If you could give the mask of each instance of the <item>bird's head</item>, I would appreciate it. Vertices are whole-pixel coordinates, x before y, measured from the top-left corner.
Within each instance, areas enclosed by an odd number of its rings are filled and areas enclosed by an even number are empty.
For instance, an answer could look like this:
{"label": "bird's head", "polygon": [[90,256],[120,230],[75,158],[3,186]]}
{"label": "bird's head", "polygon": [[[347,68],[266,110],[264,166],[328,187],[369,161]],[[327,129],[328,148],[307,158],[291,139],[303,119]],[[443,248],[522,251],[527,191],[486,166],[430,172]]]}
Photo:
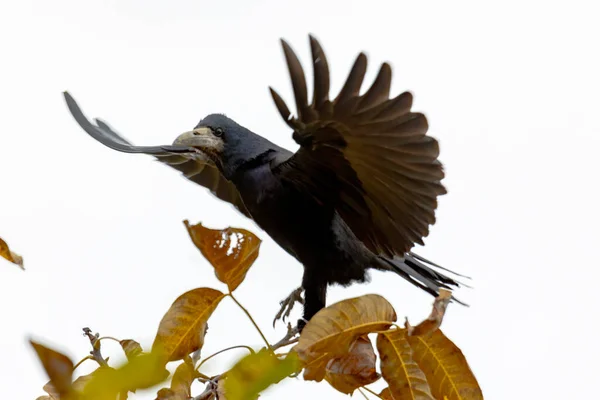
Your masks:
{"label": "bird's head", "polygon": [[231,179],[238,167],[262,152],[265,147],[265,142],[269,142],[222,114],[211,114],[202,119],[193,130],[183,133],[174,140],[173,145],[188,146],[197,149],[201,154],[187,154],[191,158],[207,157],[213,161],[227,179]]}

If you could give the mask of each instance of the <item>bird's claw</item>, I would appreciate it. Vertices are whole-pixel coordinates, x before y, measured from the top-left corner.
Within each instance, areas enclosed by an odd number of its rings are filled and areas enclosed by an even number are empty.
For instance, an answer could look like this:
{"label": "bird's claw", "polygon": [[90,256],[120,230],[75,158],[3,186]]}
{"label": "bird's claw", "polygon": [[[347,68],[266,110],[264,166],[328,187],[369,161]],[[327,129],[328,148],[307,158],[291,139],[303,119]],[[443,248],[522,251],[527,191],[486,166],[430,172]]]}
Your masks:
{"label": "bird's claw", "polygon": [[295,290],[286,298],[280,302],[281,307],[273,321],[273,328],[277,321],[281,319],[285,324],[285,321],[290,315],[296,302],[301,303],[299,304],[304,304],[304,300],[302,297],[303,288],[301,286]]}
{"label": "bird's claw", "polygon": [[285,336],[278,342],[274,345],[272,346],[273,350],[279,349],[280,348],[297,342],[298,340],[299,339],[294,337],[300,333],[300,329],[297,325],[294,329],[289,322],[287,328],[287,332]]}

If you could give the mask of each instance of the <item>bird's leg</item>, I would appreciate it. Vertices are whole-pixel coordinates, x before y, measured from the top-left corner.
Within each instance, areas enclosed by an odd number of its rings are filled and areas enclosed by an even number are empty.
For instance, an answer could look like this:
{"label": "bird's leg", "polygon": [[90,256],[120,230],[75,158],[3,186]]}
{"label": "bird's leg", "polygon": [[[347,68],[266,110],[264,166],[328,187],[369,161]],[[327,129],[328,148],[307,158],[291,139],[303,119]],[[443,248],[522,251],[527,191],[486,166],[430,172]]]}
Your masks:
{"label": "bird's leg", "polygon": [[290,314],[296,302],[304,304],[304,300],[302,297],[303,288],[299,287],[292,292],[289,296],[280,302],[281,308],[275,317],[273,321],[273,327],[275,324],[280,318],[284,323],[285,320]]}
{"label": "bird's leg", "polygon": [[303,286],[305,290],[304,311],[303,318],[298,320],[298,331],[301,332],[304,327],[312,317],[326,305],[326,301],[327,283],[323,281],[319,278],[318,274],[312,274],[305,270],[305,273],[303,279]]}

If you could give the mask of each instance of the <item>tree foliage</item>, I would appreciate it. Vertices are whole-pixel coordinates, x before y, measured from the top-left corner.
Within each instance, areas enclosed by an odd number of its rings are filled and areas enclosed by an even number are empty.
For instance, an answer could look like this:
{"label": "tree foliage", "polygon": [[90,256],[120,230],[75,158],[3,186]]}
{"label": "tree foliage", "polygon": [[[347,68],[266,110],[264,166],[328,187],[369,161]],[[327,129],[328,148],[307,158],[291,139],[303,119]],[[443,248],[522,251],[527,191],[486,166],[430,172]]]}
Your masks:
{"label": "tree foliage", "polygon": [[[399,400],[411,399],[464,400],[483,399],[482,392],[461,350],[439,330],[452,293],[443,290],[435,301],[431,315],[418,325],[412,326],[406,321],[403,326],[398,326],[395,308],[383,296],[371,294],[344,300],[322,309],[309,321],[299,336],[291,329],[284,339],[276,344],[269,343],[247,309],[233,295],[258,256],[261,240],[248,230],[232,228],[216,230],[184,222],[192,241],[211,264],[218,279],[227,285],[227,294],[213,288],[201,287],[188,291],[177,298],[161,319],[151,348],[147,353],[136,340],[101,336],[83,328],[92,348],[89,354],[76,364],[66,356],[37,342],[30,341],[50,380],[43,388],[47,394],[37,400],[125,400],[130,392],[159,385],[164,386],[156,393],[156,400],[252,400],[258,398],[261,392],[289,378],[302,374],[304,380],[325,381],[340,393],[351,394],[359,390],[365,397]],[[207,336],[208,320],[225,298],[230,298],[244,311],[264,340],[265,346],[257,350],[245,345],[234,346],[205,357],[200,354]],[[215,376],[208,376],[199,371],[204,362],[225,351],[242,347],[250,352],[229,369]],[[128,360],[118,367],[111,366],[102,354],[101,342],[106,339],[119,341]],[[74,378],[76,368],[88,359],[99,366],[90,374]],[[14,262],[14,255],[0,238],[0,255]],[[197,380],[205,384],[203,393],[192,393],[191,384]],[[378,393],[369,386],[382,379],[387,383],[387,387]],[[166,383],[170,374],[166,367],[172,361],[179,363],[171,377],[170,385]]]}

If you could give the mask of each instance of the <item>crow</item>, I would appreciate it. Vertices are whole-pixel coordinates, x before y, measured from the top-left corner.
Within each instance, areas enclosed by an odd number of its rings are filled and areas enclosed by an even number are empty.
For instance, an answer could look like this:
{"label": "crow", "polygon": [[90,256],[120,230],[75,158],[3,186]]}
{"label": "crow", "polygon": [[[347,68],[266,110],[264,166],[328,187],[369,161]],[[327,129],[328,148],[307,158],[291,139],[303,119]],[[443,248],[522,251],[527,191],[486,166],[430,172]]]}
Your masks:
{"label": "crow", "polygon": [[92,137],[110,148],[123,152],[148,154],[183,173],[186,178],[210,190],[213,195],[237,208],[242,214],[251,219],[280,246],[304,266],[302,285],[283,301],[278,317],[288,315],[295,301],[304,303],[303,317],[298,321],[298,331],[326,304],[327,286],[334,284],[346,286],[368,280],[368,269],[394,272],[414,285],[435,296],[441,288],[460,287],[460,282],[442,273],[440,269],[456,274],[410,251],[415,244],[422,244],[435,220],[437,197],[447,192],[441,181],[444,177],[443,167],[438,159],[439,149],[438,141],[427,134],[428,124],[424,114],[411,111],[413,96],[409,91],[390,99],[392,71],[388,63],[382,64],[373,83],[364,93],[360,93],[367,66],[367,56],[361,52],[355,60],[345,83],[334,100],[329,99],[330,83],[328,62],[320,44],[314,36],[309,35],[314,77],[312,100],[309,105],[306,78],[299,59],[286,41],[281,40],[296,103],[296,115],[292,114],[279,94],[270,88],[275,105],[300,147],[295,153],[280,147],[222,114],[211,114],[202,119],[193,130],[182,134],[170,145],[141,147],[132,145],[101,120],[88,121],[71,95],[64,91],[68,108],[79,125]]}

